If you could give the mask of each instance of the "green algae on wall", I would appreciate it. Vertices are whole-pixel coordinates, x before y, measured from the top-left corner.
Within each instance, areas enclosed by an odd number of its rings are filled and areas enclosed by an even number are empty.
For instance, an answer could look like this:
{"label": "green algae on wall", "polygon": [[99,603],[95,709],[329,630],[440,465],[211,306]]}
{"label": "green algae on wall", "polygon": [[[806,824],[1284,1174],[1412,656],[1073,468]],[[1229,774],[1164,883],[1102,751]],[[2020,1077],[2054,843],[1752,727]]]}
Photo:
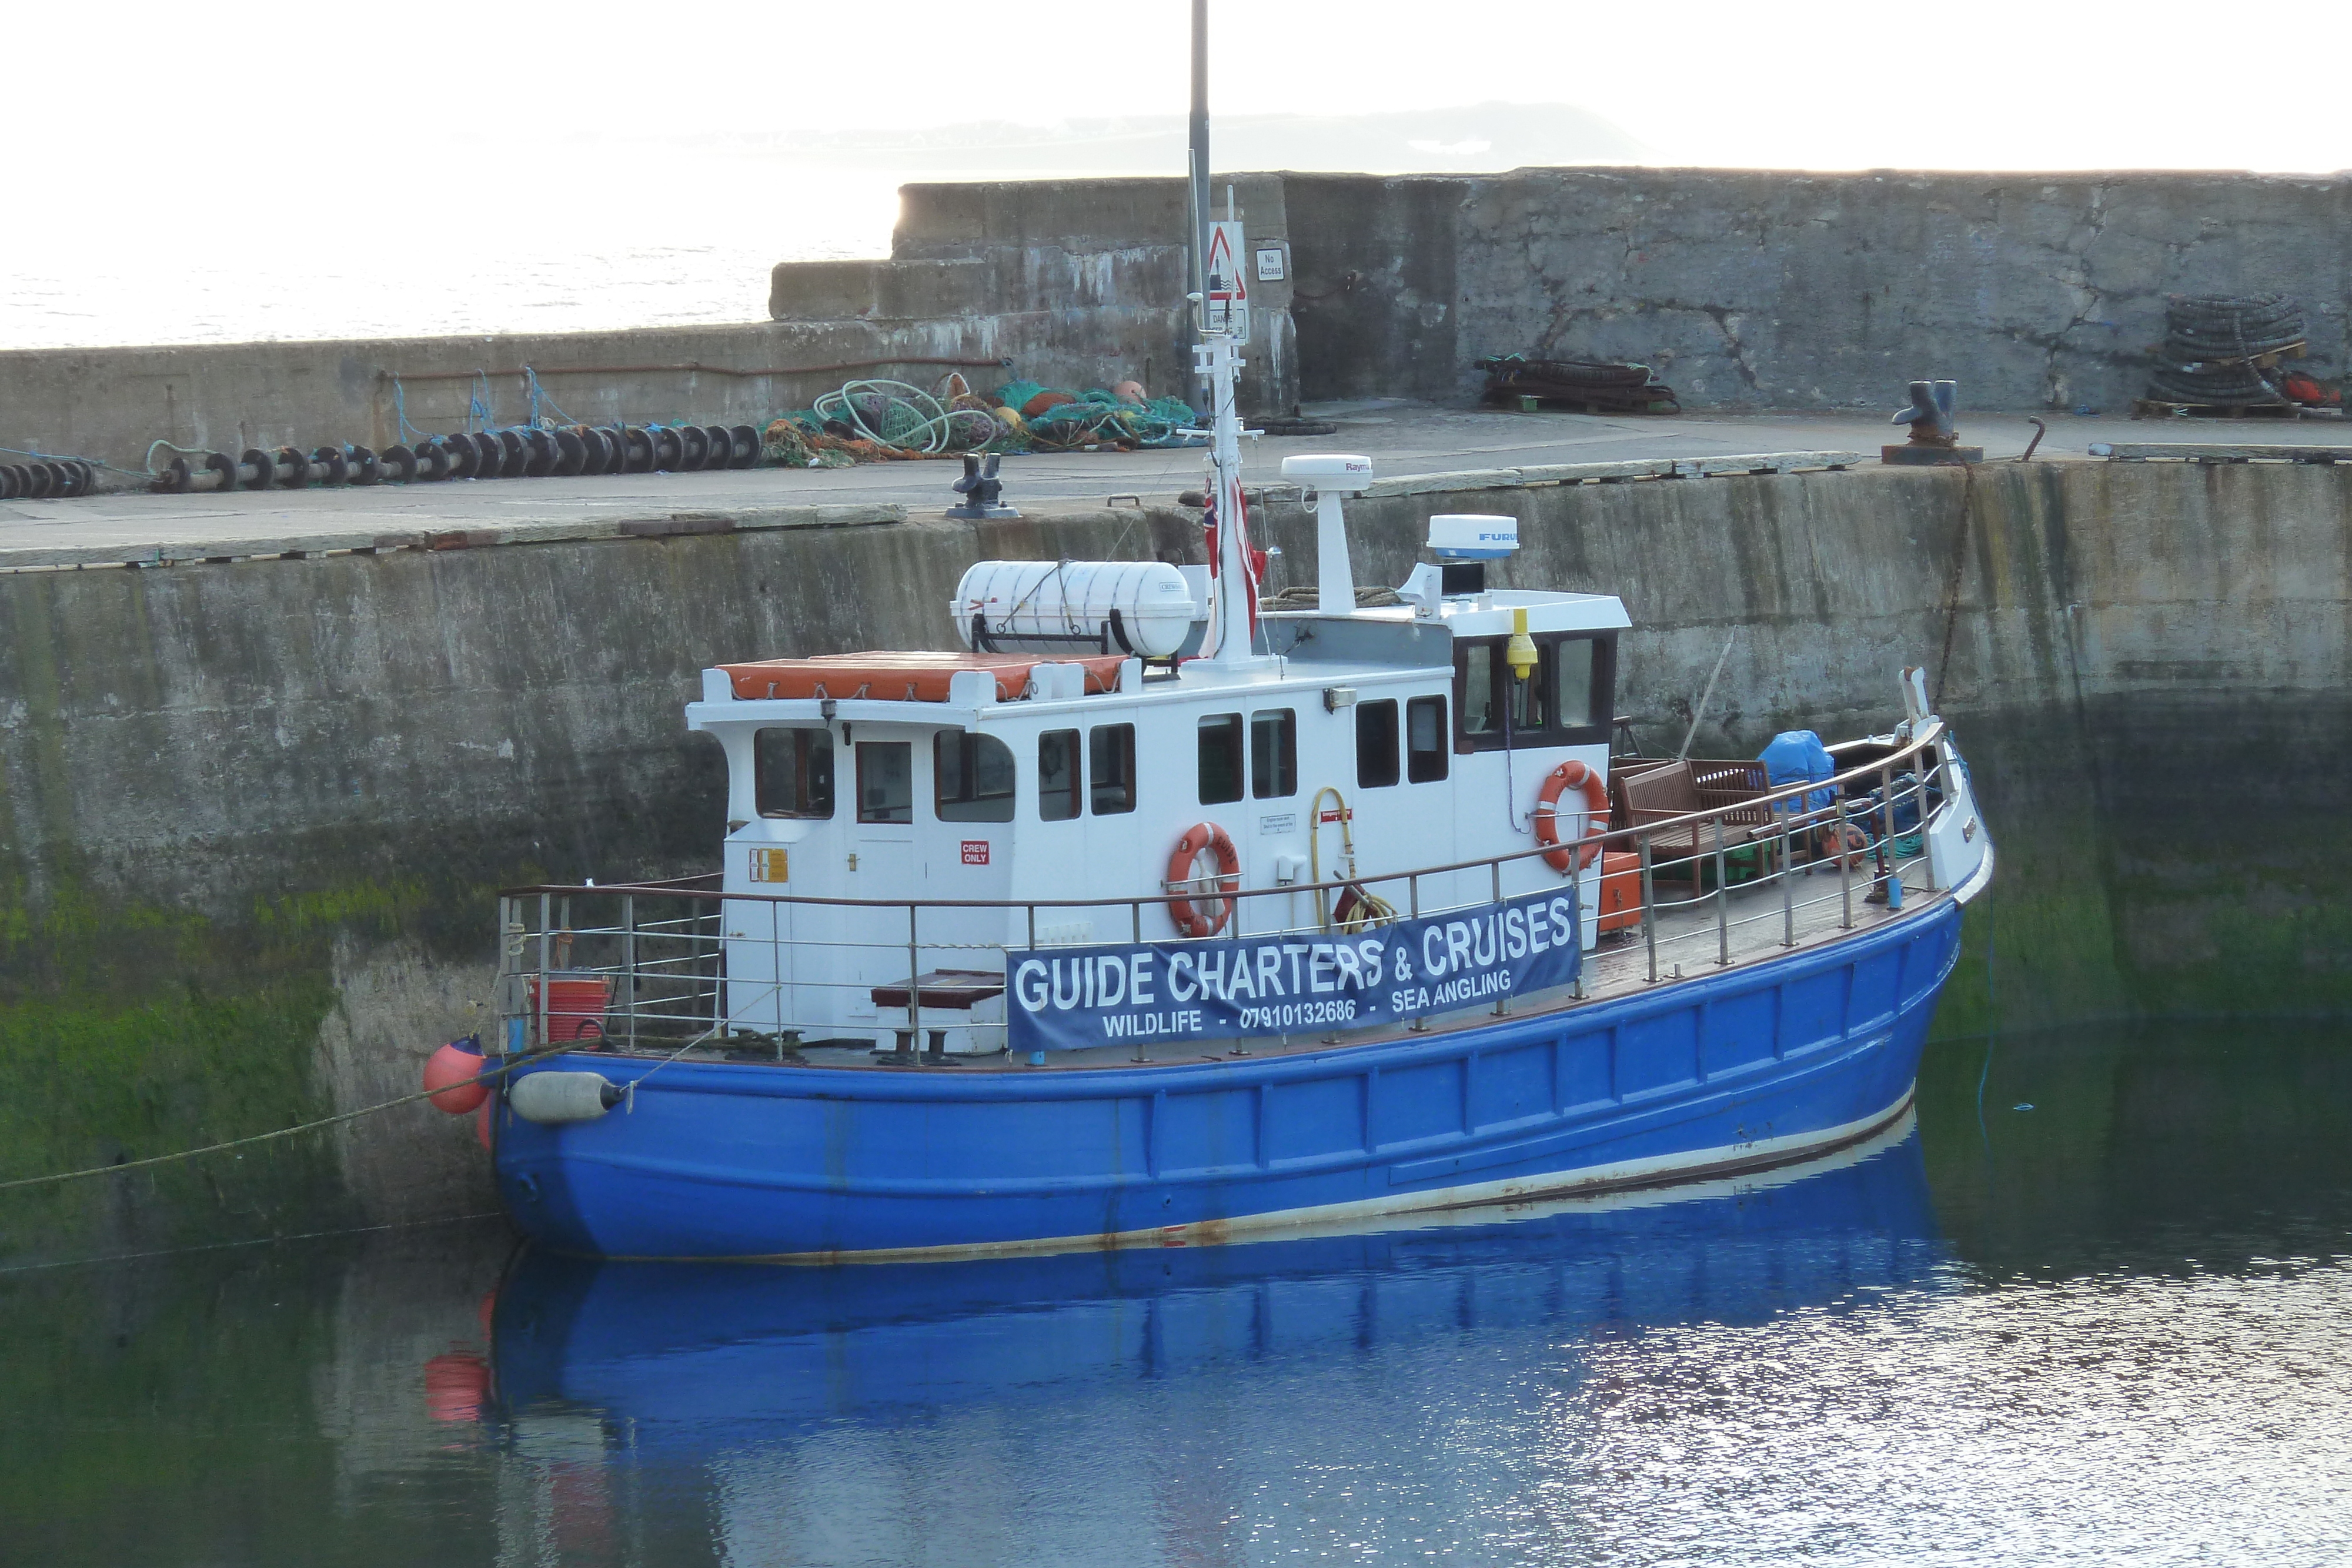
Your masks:
{"label": "green algae on wall", "polygon": [[[319,1027],[336,1002],[328,963],[331,936],[321,926],[291,939],[257,940],[188,912],[137,904],[110,908],[79,886],[54,887],[47,908],[31,907],[18,892],[0,907],[0,1071],[15,1091],[0,1102],[0,1181],[110,1166],[296,1125],[333,1111],[313,1067]],[[349,1222],[355,1209],[339,1177],[331,1146],[311,1134],[125,1174],[0,1192],[0,1263],[49,1255],[56,1247],[100,1255],[315,1229]]]}

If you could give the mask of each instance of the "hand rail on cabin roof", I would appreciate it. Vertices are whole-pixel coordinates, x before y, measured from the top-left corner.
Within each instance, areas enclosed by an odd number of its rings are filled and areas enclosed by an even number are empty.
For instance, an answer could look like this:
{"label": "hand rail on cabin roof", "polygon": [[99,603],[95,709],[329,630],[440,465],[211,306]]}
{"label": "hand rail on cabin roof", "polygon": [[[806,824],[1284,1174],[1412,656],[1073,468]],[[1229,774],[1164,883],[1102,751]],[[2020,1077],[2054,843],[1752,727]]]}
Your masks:
{"label": "hand rail on cabin roof", "polygon": [[[1948,733],[1941,718],[1933,717],[1916,727],[1912,738],[1890,754],[1822,779],[1805,780],[1729,805],[1691,812],[1589,838],[1457,862],[1315,883],[1291,883],[1259,889],[1213,889],[1219,897],[1244,898],[1311,894],[1486,868],[1568,851],[1580,853],[1584,843],[1625,849],[1655,836],[1717,821],[1734,812],[1772,807],[1868,779],[1890,778],[1898,764],[1927,752]],[[905,909],[908,899],[869,899],[753,893],[680,885],[687,883],[708,883],[717,873],[657,882],[582,884],[534,884],[501,890],[499,896],[617,894],[654,894],[711,901]],[[1169,894],[1157,892],[1139,899],[1135,894],[1079,899],[940,899],[919,901],[921,907],[939,909],[1003,909],[1092,908],[1160,902]],[[1819,825],[1812,817],[1832,808],[1823,807],[1790,816],[1791,826]],[[1860,737],[1825,747],[1834,753],[1876,743],[1874,737]]]}

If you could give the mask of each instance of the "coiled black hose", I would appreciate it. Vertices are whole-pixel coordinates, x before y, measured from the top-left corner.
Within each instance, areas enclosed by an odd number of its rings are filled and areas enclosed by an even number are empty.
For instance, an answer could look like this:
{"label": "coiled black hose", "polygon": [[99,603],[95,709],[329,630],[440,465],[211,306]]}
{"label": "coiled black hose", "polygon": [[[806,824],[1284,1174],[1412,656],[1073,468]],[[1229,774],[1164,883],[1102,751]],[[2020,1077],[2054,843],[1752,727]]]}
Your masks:
{"label": "coiled black hose", "polygon": [[2167,298],[2167,339],[2155,353],[2147,396],[2160,402],[2219,407],[2267,407],[2290,405],[2273,370],[2258,362],[2296,349],[2306,340],[2305,318],[2300,304],[2284,295],[2265,293],[2252,295],[2177,295]]}

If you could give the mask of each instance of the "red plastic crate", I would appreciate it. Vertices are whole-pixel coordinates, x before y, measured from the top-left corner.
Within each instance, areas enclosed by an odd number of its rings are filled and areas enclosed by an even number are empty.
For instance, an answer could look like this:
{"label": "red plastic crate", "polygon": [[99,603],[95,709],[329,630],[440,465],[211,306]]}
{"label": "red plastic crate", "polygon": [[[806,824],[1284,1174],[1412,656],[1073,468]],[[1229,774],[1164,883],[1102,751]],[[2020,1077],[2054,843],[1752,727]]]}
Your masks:
{"label": "red plastic crate", "polygon": [[[600,1038],[604,1034],[604,1020],[611,1001],[613,984],[610,977],[599,975],[567,975],[558,972],[549,977],[547,989],[546,1038],[551,1043]],[[534,1020],[540,1013],[540,978],[536,976],[528,977],[528,1004]]]}

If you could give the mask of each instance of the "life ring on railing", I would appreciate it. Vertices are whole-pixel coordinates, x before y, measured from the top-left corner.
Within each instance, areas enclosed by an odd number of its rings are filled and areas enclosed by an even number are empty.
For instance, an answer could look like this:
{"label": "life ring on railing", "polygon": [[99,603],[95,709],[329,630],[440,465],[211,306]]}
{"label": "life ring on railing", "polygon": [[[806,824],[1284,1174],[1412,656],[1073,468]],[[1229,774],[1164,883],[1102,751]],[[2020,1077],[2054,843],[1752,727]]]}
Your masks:
{"label": "life ring on railing", "polygon": [[1534,815],[1534,833],[1538,843],[1547,846],[1559,845],[1556,803],[1568,789],[1580,789],[1588,824],[1577,848],[1559,847],[1542,857],[1556,871],[1566,873],[1573,867],[1590,867],[1601,852],[1601,841],[1609,831],[1610,804],[1606,784],[1598,772],[1580,760],[1570,759],[1555,768],[1543,781]]}
{"label": "life ring on railing", "polygon": [[[1225,831],[1213,822],[1198,822],[1179,839],[1169,862],[1167,883],[1171,895],[1168,902],[1169,911],[1181,935],[1196,938],[1214,936],[1227,925],[1234,909],[1232,897],[1210,895],[1194,904],[1195,862],[1202,853],[1213,854],[1217,866],[1216,878],[1223,894],[1237,891],[1240,867],[1237,851]],[[1214,905],[1214,915],[1208,914],[1202,905]]]}

